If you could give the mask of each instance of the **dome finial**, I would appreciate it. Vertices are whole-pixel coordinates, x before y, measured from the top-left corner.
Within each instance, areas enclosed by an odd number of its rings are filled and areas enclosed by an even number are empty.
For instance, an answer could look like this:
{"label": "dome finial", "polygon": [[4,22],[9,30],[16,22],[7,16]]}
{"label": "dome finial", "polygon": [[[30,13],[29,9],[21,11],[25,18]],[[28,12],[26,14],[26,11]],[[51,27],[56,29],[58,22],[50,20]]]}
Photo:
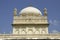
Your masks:
{"label": "dome finial", "polygon": [[17,14],[17,10],[18,9],[14,8],[14,16],[18,15]]}
{"label": "dome finial", "polygon": [[47,16],[47,10],[48,9],[44,8],[44,16]]}
{"label": "dome finial", "polygon": [[33,6],[31,4],[28,6]]}
{"label": "dome finial", "polygon": [[32,3],[28,6],[33,6]]}

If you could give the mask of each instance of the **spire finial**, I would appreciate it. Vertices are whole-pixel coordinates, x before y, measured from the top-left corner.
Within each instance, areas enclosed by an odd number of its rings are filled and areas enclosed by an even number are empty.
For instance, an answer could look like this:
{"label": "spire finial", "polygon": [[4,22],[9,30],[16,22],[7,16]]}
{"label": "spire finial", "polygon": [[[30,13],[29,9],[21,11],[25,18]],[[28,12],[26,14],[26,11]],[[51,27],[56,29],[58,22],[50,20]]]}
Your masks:
{"label": "spire finial", "polygon": [[18,15],[17,14],[17,10],[18,9],[14,8],[14,16]]}
{"label": "spire finial", "polygon": [[44,16],[47,16],[47,10],[48,9],[44,8]]}

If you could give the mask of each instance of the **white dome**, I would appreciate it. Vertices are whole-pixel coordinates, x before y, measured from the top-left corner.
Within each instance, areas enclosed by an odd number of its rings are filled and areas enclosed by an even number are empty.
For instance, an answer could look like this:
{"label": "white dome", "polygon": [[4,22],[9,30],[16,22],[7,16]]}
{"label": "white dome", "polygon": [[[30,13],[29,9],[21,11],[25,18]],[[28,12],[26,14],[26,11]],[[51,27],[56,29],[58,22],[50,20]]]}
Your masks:
{"label": "white dome", "polygon": [[32,6],[28,7],[27,7],[21,10],[20,13],[21,14],[25,13],[28,14],[29,13],[38,14],[42,15],[39,9],[38,9],[34,7],[30,7]]}

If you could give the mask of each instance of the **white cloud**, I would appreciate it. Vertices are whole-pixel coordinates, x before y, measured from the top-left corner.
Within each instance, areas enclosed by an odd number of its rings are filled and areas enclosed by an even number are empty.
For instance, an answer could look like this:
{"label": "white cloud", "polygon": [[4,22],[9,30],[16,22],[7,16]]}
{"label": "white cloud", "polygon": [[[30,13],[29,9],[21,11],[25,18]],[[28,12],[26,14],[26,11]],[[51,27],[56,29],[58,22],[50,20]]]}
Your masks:
{"label": "white cloud", "polygon": [[49,23],[56,26],[60,25],[60,21],[56,20],[50,20]]}
{"label": "white cloud", "polygon": [[53,30],[52,33],[59,33],[59,31],[55,30]]}
{"label": "white cloud", "polygon": [[54,25],[58,25],[58,21],[56,20],[54,20],[53,23]]}
{"label": "white cloud", "polygon": [[49,22],[51,24],[53,24],[51,19]]}
{"label": "white cloud", "polygon": [[53,30],[53,32],[52,30],[50,34],[60,34],[60,32],[57,30]]}

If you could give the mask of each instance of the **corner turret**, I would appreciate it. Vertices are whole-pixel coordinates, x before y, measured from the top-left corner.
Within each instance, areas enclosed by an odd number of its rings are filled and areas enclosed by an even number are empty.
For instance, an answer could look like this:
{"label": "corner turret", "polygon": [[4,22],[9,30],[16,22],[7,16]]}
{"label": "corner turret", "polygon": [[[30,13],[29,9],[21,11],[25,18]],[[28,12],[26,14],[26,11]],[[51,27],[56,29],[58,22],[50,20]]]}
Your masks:
{"label": "corner turret", "polygon": [[44,16],[47,16],[47,10],[48,9],[44,8]]}
{"label": "corner turret", "polygon": [[17,10],[18,9],[14,8],[14,16],[18,15],[17,14]]}

